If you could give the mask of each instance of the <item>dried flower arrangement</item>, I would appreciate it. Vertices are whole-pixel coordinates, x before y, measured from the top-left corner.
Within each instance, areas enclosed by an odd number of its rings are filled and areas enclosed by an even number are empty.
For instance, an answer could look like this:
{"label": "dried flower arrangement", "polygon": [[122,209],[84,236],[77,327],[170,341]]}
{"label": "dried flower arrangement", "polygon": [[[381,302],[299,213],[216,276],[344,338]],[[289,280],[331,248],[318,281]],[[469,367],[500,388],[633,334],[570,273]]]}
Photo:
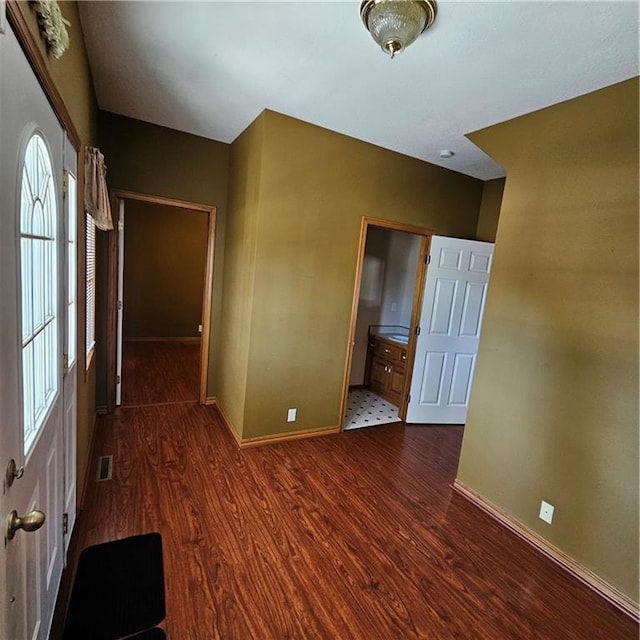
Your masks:
{"label": "dried flower arrangement", "polygon": [[69,37],[66,27],[71,25],[62,15],[58,2],[55,0],[31,0],[31,4],[38,17],[39,26],[49,49],[55,58],[60,58],[67,49],[69,45]]}

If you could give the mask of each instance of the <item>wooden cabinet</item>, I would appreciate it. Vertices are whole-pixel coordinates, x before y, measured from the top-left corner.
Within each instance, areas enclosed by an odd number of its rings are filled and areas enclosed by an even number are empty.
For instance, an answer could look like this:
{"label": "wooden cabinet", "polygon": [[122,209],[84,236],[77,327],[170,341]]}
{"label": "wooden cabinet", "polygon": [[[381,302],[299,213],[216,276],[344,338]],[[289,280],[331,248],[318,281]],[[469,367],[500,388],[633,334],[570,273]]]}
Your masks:
{"label": "wooden cabinet", "polygon": [[395,405],[399,407],[403,399],[405,386],[407,350],[405,346],[379,336],[370,336],[368,352],[369,365],[367,369],[369,373],[369,387],[373,392]]}

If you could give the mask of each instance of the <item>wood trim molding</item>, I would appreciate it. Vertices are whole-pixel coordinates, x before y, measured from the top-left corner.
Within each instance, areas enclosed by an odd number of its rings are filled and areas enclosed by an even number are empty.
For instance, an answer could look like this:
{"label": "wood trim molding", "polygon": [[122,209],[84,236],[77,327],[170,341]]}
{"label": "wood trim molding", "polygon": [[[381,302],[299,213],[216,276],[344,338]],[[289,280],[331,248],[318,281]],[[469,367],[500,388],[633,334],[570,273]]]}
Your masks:
{"label": "wood trim molding", "polygon": [[383,228],[390,230],[401,231],[418,235],[427,236],[431,236],[436,234],[436,230],[415,225],[392,221],[368,216],[364,216],[362,220],[367,226],[373,226]]}
{"label": "wood trim molding", "polygon": [[255,438],[242,439],[240,445],[241,449],[246,449],[261,446],[290,441],[300,440],[314,437],[339,434],[341,430],[340,426],[333,426],[331,427],[317,428],[271,435],[254,437]]}
{"label": "wood trim molding", "polygon": [[498,507],[485,499],[479,494],[456,479],[452,486],[454,490],[474,505],[482,510],[516,535],[592,590],[637,622],[640,621],[640,613],[639,604],[568,555],[553,545],[541,536],[518,521]]}
{"label": "wood trim molding", "polygon": [[212,205],[159,196],[125,190],[115,189],[111,191],[113,197],[120,199],[128,199],[167,206],[179,207],[185,209],[208,212],[215,211],[216,207]]}
{"label": "wood trim molding", "polygon": [[273,435],[261,436],[245,439],[241,438],[226,415],[222,406],[218,400],[210,397],[206,399],[205,404],[215,406],[219,414],[220,419],[225,425],[240,449],[248,449],[282,442],[298,440],[327,435],[331,435],[340,433],[340,426],[310,429],[301,431],[291,432]]}
{"label": "wood trim molding", "polygon": [[42,88],[50,102],[72,145],[78,153],[81,148],[81,139],[77,130],[61,96],[48,70],[46,62],[30,29],[22,10],[21,6],[28,10],[28,3],[15,0],[7,0],[6,5],[7,18]]}
{"label": "wood trim molding", "polygon": [[[428,268],[426,262],[426,258],[429,254],[430,250],[432,235],[424,235],[421,240],[420,250],[416,274],[415,286],[411,314],[410,327],[414,328],[419,326],[420,322],[425,285]],[[405,384],[402,401],[399,410],[399,417],[405,422],[409,405],[408,399],[411,387],[412,375],[408,374],[414,370],[417,340],[410,337],[407,347],[407,355],[405,379]],[[415,328],[411,331],[415,336]]]}
{"label": "wood trim molding", "polygon": [[241,445],[241,438],[233,426],[231,422],[228,418],[222,406],[219,401],[215,398],[207,400],[213,400],[212,405],[215,406],[221,420],[224,424],[234,439],[239,448]]}
{"label": "wood trim molding", "polygon": [[214,206],[208,208],[208,231],[206,257],[205,272],[204,276],[201,317],[202,318],[201,351],[200,402],[205,403],[207,396],[210,341],[211,319],[211,312],[215,247],[217,216],[217,208]]}
{"label": "wood trim molding", "polygon": [[128,337],[124,339],[124,342],[177,342],[189,344],[196,344],[201,342],[201,337]]}
{"label": "wood trim molding", "polygon": [[203,287],[202,320],[202,328],[201,341],[201,362],[199,400],[200,404],[206,404],[211,320],[211,310],[217,215],[216,206],[124,190],[110,190],[112,212],[114,217],[114,230],[109,232],[108,279],[108,310],[109,314],[106,341],[106,365],[107,373],[106,390],[107,408],[110,413],[115,407],[117,327],[118,240],[117,230],[119,218],[119,206],[121,201],[130,200],[203,212],[208,215],[207,249]]}

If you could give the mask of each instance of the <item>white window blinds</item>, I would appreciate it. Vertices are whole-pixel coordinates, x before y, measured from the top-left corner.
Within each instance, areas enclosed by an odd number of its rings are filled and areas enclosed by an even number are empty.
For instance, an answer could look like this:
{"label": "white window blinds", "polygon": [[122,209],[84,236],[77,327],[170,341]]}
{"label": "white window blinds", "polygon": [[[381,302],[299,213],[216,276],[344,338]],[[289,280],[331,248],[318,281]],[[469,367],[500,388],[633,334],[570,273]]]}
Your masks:
{"label": "white window blinds", "polygon": [[95,346],[95,312],[96,290],[96,226],[93,218],[88,212],[86,215],[86,357],[86,365],[88,369],[90,362],[90,357]]}

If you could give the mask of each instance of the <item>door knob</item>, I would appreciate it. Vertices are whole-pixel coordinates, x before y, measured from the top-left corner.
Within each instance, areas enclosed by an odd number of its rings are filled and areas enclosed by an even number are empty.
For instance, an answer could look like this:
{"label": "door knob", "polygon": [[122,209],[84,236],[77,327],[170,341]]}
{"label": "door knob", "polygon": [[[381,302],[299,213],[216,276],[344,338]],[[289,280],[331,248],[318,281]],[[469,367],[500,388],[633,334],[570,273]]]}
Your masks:
{"label": "door knob", "polygon": [[14,459],[11,459],[8,464],[6,470],[5,475],[6,483],[7,487],[11,487],[14,481],[23,477],[24,471],[24,467],[22,466],[18,468]]}
{"label": "door knob", "polygon": [[6,535],[7,540],[12,540],[18,530],[21,529],[27,532],[32,532],[37,530],[45,523],[45,515],[42,511],[34,510],[26,514],[20,518],[14,509],[8,517]]}

